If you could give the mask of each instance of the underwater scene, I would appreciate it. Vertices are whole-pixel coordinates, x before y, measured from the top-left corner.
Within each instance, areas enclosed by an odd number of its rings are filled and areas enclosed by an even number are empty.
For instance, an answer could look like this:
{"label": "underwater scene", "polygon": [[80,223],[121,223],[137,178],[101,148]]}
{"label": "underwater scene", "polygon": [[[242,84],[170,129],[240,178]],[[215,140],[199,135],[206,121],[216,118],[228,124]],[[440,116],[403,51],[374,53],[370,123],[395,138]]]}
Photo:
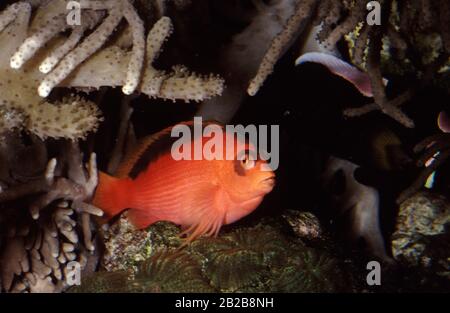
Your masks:
{"label": "underwater scene", "polygon": [[36,0],[0,1],[0,293],[450,293],[450,1],[442,0]]}

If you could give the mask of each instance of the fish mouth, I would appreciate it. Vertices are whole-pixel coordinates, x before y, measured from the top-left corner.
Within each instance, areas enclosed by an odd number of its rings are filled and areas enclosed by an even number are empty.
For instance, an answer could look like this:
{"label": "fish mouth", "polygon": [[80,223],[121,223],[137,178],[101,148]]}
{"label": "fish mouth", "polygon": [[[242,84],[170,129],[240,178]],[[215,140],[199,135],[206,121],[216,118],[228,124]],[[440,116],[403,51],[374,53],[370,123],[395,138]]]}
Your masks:
{"label": "fish mouth", "polygon": [[271,176],[264,179],[260,182],[260,184],[262,187],[264,191],[269,192],[274,188],[275,184],[275,176]]}

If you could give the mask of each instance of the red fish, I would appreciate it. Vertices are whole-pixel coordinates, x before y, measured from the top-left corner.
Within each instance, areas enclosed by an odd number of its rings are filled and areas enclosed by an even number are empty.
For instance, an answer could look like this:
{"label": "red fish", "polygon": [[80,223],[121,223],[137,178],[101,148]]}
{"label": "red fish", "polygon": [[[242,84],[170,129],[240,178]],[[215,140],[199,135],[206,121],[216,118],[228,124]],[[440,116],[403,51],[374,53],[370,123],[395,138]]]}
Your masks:
{"label": "red fish", "polygon": [[[268,167],[266,162],[258,159],[254,160],[248,156],[256,152],[254,145],[243,142],[233,133],[227,132],[221,127],[224,146],[223,155],[226,156],[226,141],[234,143],[234,158],[230,160],[225,158],[208,160],[207,156],[201,160],[176,160],[172,157],[171,149],[177,138],[171,137],[171,127],[143,140],[136,150],[127,157],[114,177],[101,172],[93,203],[104,211],[107,217],[113,217],[129,207],[128,217],[135,226],[141,229],[158,221],[170,221],[182,226],[184,233],[189,235],[187,243],[201,235],[217,235],[222,225],[233,223],[255,210],[262,201],[264,196],[273,189],[276,175]],[[211,144],[212,137],[208,137],[203,134],[188,141],[194,151],[195,144],[200,144],[201,148]],[[193,123],[185,123],[193,132]],[[237,159],[241,154],[246,157]]]}

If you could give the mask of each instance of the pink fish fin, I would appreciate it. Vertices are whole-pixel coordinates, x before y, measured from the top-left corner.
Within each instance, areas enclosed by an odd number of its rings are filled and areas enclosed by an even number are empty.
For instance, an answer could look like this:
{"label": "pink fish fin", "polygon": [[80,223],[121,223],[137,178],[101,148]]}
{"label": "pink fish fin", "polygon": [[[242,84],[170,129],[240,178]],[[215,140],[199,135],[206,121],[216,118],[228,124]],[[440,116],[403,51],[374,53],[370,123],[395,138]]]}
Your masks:
{"label": "pink fish fin", "polygon": [[218,233],[225,220],[226,208],[226,203],[220,201],[222,198],[222,194],[226,192],[219,186],[211,184],[206,188],[202,188],[202,192],[196,192],[191,202],[190,209],[192,219],[193,217],[193,221],[179,236],[187,236],[184,241],[182,247],[190,243],[194,240],[203,235],[210,236],[217,236]]}
{"label": "pink fish fin", "polygon": [[441,130],[445,133],[450,133],[450,118],[446,112],[444,111],[442,111],[438,116],[438,125]]}
{"label": "pink fish fin", "polygon": [[[296,60],[295,64],[298,65],[308,62],[317,63],[322,65],[326,67],[334,74],[343,78],[353,84],[358,90],[362,94],[367,97],[373,97],[372,89],[370,80],[368,75],[360,70],[356,67],[348,63],[333,55],[325,53],[317,52],[310,52],[302,55]],[[388,80],[384,79],[385,86]]]}

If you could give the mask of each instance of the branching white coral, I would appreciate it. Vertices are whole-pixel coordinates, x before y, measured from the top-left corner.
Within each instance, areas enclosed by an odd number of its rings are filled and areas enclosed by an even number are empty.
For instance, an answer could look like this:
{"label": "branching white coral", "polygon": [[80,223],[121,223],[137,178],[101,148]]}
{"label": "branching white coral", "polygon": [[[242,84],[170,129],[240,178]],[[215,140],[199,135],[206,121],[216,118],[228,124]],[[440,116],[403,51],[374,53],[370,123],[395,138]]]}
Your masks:
{"label": "branching white coral", "polygon": [[60,62],[62,58],[68,54],[81,40],[86,30],[91,29],[96,25],[103,16],[103,14],[96,12],[85,12],[82,16],[84,22],[80,25],[74,27],[70,35],[64,43],[59,47],[50,53],[40,65],[39,69],[42,73],[46,74],[53,70],[56,65]]}
{"label": "branching white coral", "polygon": [[[49,59],[45,59],[41,67],[45,73],[63,56],[61,62],[43,80],[38,89],[40,96],[44,97],[48,96],[52,89],[68,76],[77,66],[103,46],[123,18],[125,18],[132,28],[133,40],[132,56],[129,62],[127,77],[123,90],[126,95],[134,92],[139,82],[145,55],[145,44],[144,25],[130,1],[126,0],[108,0],[106,1],[82,1],[82,8],[92,10],[106,10],[108,15],[93,33],[86,38],[79,46],[64,56],[64,52],[68,52],[68,48],[77,44],[84,30],[79,27],[73,27],[73,36]],[[48,4],[46,9],[52,8],[41,23],[41,27],[27,38],[11,58],[11,67],[17,69],[22,67],[24,63],[34,56],[38,50],[44,46],[48,41],[67,29],[72,27],[66,21],[67,13],[65,7],[66,1],[57,0]],[[11,23],[11,17],[18,9],[7,9],[5,16],[0,25]],[[89,19],[83,28],[92,28]]]}
{"label": "branching white coral", "polygon": [[140,74],[141,74],[144,61],[145,53],[145,40],[144,27],[143,23],[140,19],[132,4],[127,1],[123,1],[123,13],[125,18],[130,24],[132,30],[133,36],[133,46],[131,55],[128,67],[127,77],[126,82],[122,89],[125,94],[129,94],[133,93],[138,86],[140,79]]}
{"label": "branching white coral", "polygon": [[[176,70],[170,74],[155,70],[151,65],[158,55],[164,42],[172,31],[172,23],[168,17],[161,18],[152,28],[145,41],[144,24],[130,0],[107,0],[103,1],[85,0],[80,3],[83,10],[83,25],[71,27],[66,22],[66,16],[62,10],[65,0],[56,0],[57,8],[53,8],[42,17],[42,21],[35,22],[39,26],[36,31],[26,38],[11,58],[10,63],[12,68],[19,69],[53,38],[57,37],[61,32],[71,28],[72,33],[61,46],[53,50],[42,62],[39,67],[40,71],[47,75],[43,78],[38,87],[38,92],[41,97],[47,97],[56,86],[64,85],[64,81],[87,60],[103,47],[122,19],[126,20],[131,30],[132,38],[132,51],[126,52],[127,66],[126,72],[122,73],[122,68],[114,68],[121,71],[120,76],[126,77],[118,82],[112,82],[105,78],[102,85],[113,86],[122,85],[122,91],[126,94],[131,94],[138,89],[152,97],[160,97],[169,99],[202,100],[221,93],[223,81],[215,76],[203,78],[184,70]],[[92,33],[81,41],[86,30],[94,28],[99,23]],[[78,87],[85,87],[90,79],[83,78],[87,81]],[[147,58],[147,66],[144,71],[145,58]],[[11,19],[6,16],[5,24]],[[106,12],[106,17],[98,14]],[[49,6],[55,6],[53,2]]]}
{"label": "branching white coral", "polygon": [[[146,48],[146,60],[141,82],[137,89],[150,97],[174,100],[195,101],[201,101],[221,94],[224,87],[224,81],[220,77],[213,75],[203,76],[190,72],[186,67],[180,66],[174,66],[172,72],[165,72],[154,68],[153,64],[157,58],[164,42],[172,32],[173,26],[169,17],[164,17],[154,24],[147,37]],[[85,87],[98,88],[102,86],[120,86],[124,84],[125,73],[127,73],[127,65],[130,64],[129,60],[133,57],[132,52],[127,52],[116,46],[111,46],[100,51],[89,59],[78,69],[67,78],[62,85],[68,87]]]}
{"label": "branching white coral", "polygon": [[[3,126],[10,125],[6,117],[17,111],[22,115],[22,126],[44,138],[49,137],[77,139],[84,138],[87,133],[96,129],[99,120],[98,113],[93,104],[79,99],[69,99],[55,105],[44,101],[38,96],[45,97],[56,87],[72,87],[93,90],[102,86],[121,86],[125,95],[137,91],[145,93],[151,97],[199,101],[221,94],[223,89],[223,79],[212,75],[203,77],[190,72],[184,67],[178,66],[168,73],[155,69],[152,65],[161,50],[162,45],[173,30],[172,21],[167,17],[161,18],[152,28],[145,41],[144,25],[130,0],[107,0],[103,1],[85,0],[81,2],[81,25],[68,25],[66,21],[67,13],[67,0],[48,1],[17,2],[0,13],[0,44],[4,56],[0,58],[0,104],[3,113],[0,117]],[[123,32],[129,34],[129,45],[105,45],[121,21],[126,19],[128,26]],[[63,123],[75,120],[77,125]],[[71,115],[56,117],[55,114],[67,114]],[[61,32],[70,31],[69,37]],[[31,9],[36,10],[31,18]],[[79,109],[75,110],[75,101]]]}
{"label": "branching white coral", "polygon": [[58,103],[52,104],[46,102],[39,105],[39,109],[28,111],[27,129],[42,138],[52,137],[53,138],[60,138],[62,133],[67,138],[85,138],[86,134],[85,130],[89,129],[92,131],[96,131],[98,123],[101,119],[99,116],[99,111],[94,103],[85,100],[80,97],[73,96],[65,98]]}
{"label": "branching white coral", "polygon": [[[43,76],[38,70],[37,65],[44,57],[41,52],[35,55],[36,62],[28,62],[19,69],[11,69],[9,62],[4,61],[19,50],[27,35],[28,26],[31,10],[31,6],[27,3],[20,3],[10,6],[0,18],[6,26],[0,34],[0,46],[5,55],[0,58],[0,134],[12,129],[27,129],[42,138],[52,137],[57,138],[66,138],[74,140],[83,138],[90,132],[96,129],[100,120],[98,108],[94,103],[85,101],[78,97],[68,97],[55,104],[43,100],[36,92],[36,88]],[[43,12],[37,11],[36,16],[43,16],[44,22],[48,18]],[[13,21],[4,17],[14,13]],[[50,45],[52,48],[57,42]],[[18,10],[10,10],[11,7]]]}
{"label": "branching white coral", "polygon": [[59,14],[59,15],[47,18],[44,24],[45,28],[41,29],[26,39],[13,56],[11,57],[10,64],[12,68],[17,69],[21,68],[25,62],[35,55],[38,50],[42,47],[51,39],[56,36],[59,32],[64,31],[68,28],[64,14]]}
{"label": "branching white coral", "polygon": [[28,10],[32,9],[28,3],[24,3],[18,2],[20,3],[15,3],[11,5],[2,12],[0,14],[0,31],[3,31],[6,27],[7,26],[16,19],[20,11]]}
{"label": "branching white coral", "polygon": [[54,70],[49,73],[39,85],[38,92],[41,97],[46,97],[50,94],[51,90],[61,82],[79,65],[98,50],[104,43],[109,35],[120,22],[121,17],[119,14],[120,10],[119,8],[111,10],[110,14],[96,30],[90,35],[77,47],[64,57]]}
{"label": "branching white coral", "polygon": [[97,129],[98,125],[101,120],[99,111],[96,104],[78,97],[74,96],[67,97],[56,103],[51,103],[47,101],[43,101],[37,94],[33,88],[36,84],[33,75],[23,73],[8,69],[0,69],[1,75],[5,75],[6,79],[0,82],[0,134],[13,129],[20,129],[24,128],[44,139],[49,137],[56,138],[66,138],[74,140],[85,138],[88,133]]}

